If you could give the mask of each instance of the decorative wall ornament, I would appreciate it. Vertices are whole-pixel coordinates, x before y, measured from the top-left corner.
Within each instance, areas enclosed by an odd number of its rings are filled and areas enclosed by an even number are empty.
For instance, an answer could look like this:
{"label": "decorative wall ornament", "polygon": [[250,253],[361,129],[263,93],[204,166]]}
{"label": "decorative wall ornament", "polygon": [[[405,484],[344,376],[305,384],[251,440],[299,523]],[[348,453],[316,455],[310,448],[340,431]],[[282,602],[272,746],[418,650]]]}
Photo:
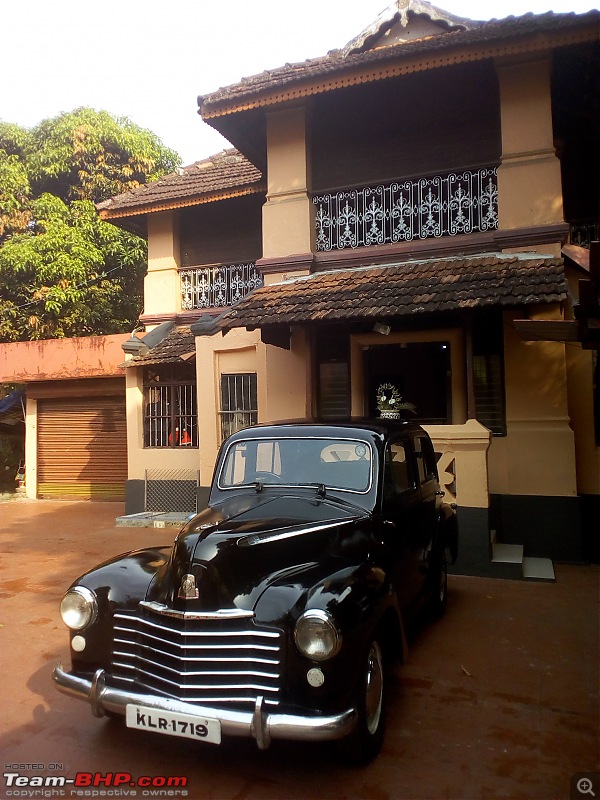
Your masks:
{"label": "decorative wall ornament", "polygon": [[397,419],[402,418],[402,411],[409,411],[416,414],[416,409],[415,405],[409,402],[403,401],[398,389],[392,383],[383,383],[378,387],[377,394],[377,407],[382,418]]}
{"label": "decorative wall ornament", "polygon": [[452,236],[498,229],[498,196],[496,167],[400,182],[315,196],[312,201],[316,206],[316,236],[317,250],[322,251],[395,243],[448,235]]}

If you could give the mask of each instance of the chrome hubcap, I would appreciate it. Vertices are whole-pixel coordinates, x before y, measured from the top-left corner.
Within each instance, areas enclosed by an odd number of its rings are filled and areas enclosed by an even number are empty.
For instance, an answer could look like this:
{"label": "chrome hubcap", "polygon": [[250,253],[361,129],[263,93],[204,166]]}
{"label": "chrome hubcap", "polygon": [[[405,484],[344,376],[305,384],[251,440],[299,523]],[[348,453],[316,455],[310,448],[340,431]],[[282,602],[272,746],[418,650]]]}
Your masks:
{"label": "chrome hubcap", "polygon": [[371,644],[367,660],[366,681],[366,691],[365,695],[366,703],[366,720],[367,728],[370,734],[374,734],[378,727],[382,712],[383,692],[383,669],[381,648],[376,641]]}

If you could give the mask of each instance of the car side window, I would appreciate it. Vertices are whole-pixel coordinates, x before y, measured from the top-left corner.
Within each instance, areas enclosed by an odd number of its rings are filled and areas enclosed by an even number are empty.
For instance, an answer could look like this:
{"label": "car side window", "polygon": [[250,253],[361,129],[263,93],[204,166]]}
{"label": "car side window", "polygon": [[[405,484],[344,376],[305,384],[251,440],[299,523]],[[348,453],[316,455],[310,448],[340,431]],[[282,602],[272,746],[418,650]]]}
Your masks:
{"label": "car side window", "polygon": [[412,477],[406,448],[403,442],[394,442],[389,445],[386,454],[386,471],[384,487],[384,495],[386,499],[390,499],[406,491],[414,486],[414,481]]}
{"label": "car side window", "polygon": [[435,456],[431,442],[427,437],[420,436],[415,438],[415,457],[419,481],[421,484],[431,480],[437,479],[436,461]]}

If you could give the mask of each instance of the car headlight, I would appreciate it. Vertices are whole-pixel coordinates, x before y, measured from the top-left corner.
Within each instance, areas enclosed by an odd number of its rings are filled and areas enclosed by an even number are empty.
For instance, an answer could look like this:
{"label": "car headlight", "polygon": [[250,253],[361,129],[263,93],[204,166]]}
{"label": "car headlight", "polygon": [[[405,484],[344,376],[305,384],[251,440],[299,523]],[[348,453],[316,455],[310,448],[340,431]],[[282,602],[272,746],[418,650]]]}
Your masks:
{"label": "car headlight", "polygon": [[81,630],[87,626],[96,619],[97,613],[97,602],[95,594],[90,590],[85,587],[77,586],[68,591],[63,598],[60,605],[60,612],[64,623],[72,630]]}
{"label": "car headlight", "polygon": [[341,636],[329,614],[321,610],[315,609],[306,611],[297,621],[294,634],[296,645],[303,655],[315,661],[322,661],[333,657],[339,650],[341,646]]}

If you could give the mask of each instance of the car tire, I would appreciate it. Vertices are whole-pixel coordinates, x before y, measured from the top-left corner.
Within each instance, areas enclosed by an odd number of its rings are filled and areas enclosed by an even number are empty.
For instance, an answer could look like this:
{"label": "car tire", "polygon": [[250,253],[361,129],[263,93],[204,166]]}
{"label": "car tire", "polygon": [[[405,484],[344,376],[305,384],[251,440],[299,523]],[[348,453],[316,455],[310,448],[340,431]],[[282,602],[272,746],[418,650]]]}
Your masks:
{"label": "car tire", "polygon": [[448,575],[446,554],[443,551],[436,560],[436,563],[431,572],[432,577],[429,604],[428,608],[432,618],[437,619],[441,618],[445,614],[447,607]]}
{"label": "car tire", "polygon": [[357,723],[353,732],[338,742],[338,753],[345,762],[358,766],[367,764],[379,754],[384,739],[387,695],[387,680],[385,655],[381,639],[376,636],[371,639],[364,659],[356,694],[356,706],[358,713]]}

